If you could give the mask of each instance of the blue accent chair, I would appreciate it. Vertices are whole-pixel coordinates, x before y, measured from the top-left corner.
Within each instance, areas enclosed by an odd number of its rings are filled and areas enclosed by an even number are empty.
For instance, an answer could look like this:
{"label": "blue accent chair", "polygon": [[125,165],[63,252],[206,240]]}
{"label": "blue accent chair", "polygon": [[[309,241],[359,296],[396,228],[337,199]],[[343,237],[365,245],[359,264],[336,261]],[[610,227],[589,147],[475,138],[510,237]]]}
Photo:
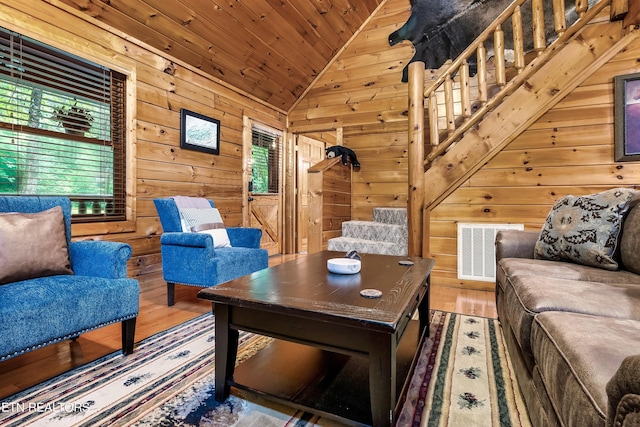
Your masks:
{"label": "blue accent chair", "polygon": [[61,205],[64,218],[68,251],[73,273],[22,280],[0,285],[0,328],[3,332],[0,342],[0,361],[5,360],[50,344],[68,339],[75,339],[83,333],[117,322],[122,323],[122,349],[124,354],[133,354],[135,326],[139,307],[139,285],[137,280],[127,278],[127,261],[132,255],[131,247],[124,243],[100,241],[83,241],[71,242],[71,204],[67,197],[4,196],[0,198],[0,212],[36,213]]}
{"label": "blue accent chair", "polygon": [[[168,301],[169,306],[174,305],[175,283],[193,286],[204,287],[210,287],[257,271],[268,267],[268,251],[259,247],[263,231],[258,228],[236,227],[227,227],[226,230],[232,247],[215,248],[212,236],[205,233],[197,233],[183,232],[178,208],[173,198],[161,198],[154,201],[163,229],[161,240],[162,266],[164,279],[167,283]],[[215,207],[213,201],[209,200],[210,206]]]}

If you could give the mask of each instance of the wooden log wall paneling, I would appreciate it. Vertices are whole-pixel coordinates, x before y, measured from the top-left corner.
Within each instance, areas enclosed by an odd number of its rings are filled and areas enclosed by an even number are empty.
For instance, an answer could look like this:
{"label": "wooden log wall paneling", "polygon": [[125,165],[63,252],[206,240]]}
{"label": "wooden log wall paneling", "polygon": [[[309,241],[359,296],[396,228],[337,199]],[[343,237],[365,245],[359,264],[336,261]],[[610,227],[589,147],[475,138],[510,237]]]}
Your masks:
{"label": "wooden log wall paneling", "polygon": [[430,244],[431,254],[437,261],[432,277],[440,284],[479,289],[494,289],[494,283],[458,280],[457,275],[457,222],[499,223],[523,223],[526,230],[540,230],[551,207],[557,199],[569,194],[578,195],[593,193],[620,186],[635,187],[640,186],[640,162],[614,162],[614,135],[613,80],[616,75],[640,72],[637,60],[640,55],[640,39],[636,39],[625,49],[591,75],[580,85],[512,142],[432,211]]}
{"label": "wooden log wall paneling", "polygon": [[354,150],[357,154],[361,167],[352,173],[352,219],[361,220],[372,220],[373,207],[407,207],[408,193],[408,144],[407,121],[384,126],[380,125],[366,126],[360,129],[346,129],[344,135],[345,144]]}
{"label": "wooden log wall paneling", "polygon": [[[413,55],[413,47],[407,42],[389,48],[388,35],[402,25],[410,15],[409,0],[387,0],[288,112],[267,106],[251,95],[237,90],[128,35],[120,33],[57,1],[0,0],[0,25],[103,64],[135,70],[136,85],[135,232],[111,232],[101,224],[89,226],[96,232],[87,238],[117,240],[131,244],[135,253],[128,270],[142,282],[160,275],[159,237],[161,229],[152,199],[178,194],[213,197],[229,226],[242,224],[242,140],[244,115],[283,130],[288,122],[290,132],[309,135],[327,134],[323,141],[336,140],[355,150],[363,167],[352,173],[351,218],[369,220],[374,206],[406,206],[408,189],[407,85],[401,81],[402,70]],[[539,230],[554,200],[566,194],[586,194],[617,186],[636,186],[640,181],[640,164],[613,162],[613,76],[639,71],[640,42],[636,41],[603,66],[491,160],[431,212],[429,248],[437,261],[433,277],[439,284],[493,290],[493,283],[464,281],[456,279],[456,224],[460,222],[521,222],[530,230]],[[179,149],[179,111],[181,106],[222,120],[221,154],[217,156]]]}
{"label": "wooden log wall paneling", "polygon": [[388,0],[337,57],[289,113],[290,132],[310,135],[315,132],[340,129],[343,133],[343,144],[355,151],[362,166],[352,172],[353,186],[351,215],[353,219],[371,220],[373,207],[381,206],[406,207],[408,162],[407,155],[407,123],[408,93],[407,84],[401,82],[402,70],[413,55],[413,48],[409,41],[391,48],[388,43],[388,36],[405,22],[410,14],[409,0]]}
{"label": "wooden log wall paneling", "polygon": [[[255,100],[250,96],[218,83],[215,79],[135,40],[62,5],[58,7],[45,1],[25,2],[18,0],[8,0],[0,2],[0,25],[107,66],[114,65],[135,71],[136,145],[135,176],[130,178],[136,179],[135,210],[136,219],[135,232],[103,234],[105,227],[100,224],[83,226],[83,234],[92,229],[96,234],[81,237],[125,242],[133,247],[133,256],[129,266],[129,274],[138,278],[143,286],[147,279],[161,277],[161,263],[159,239],[162,230],[153,202],[153,198],[177,195],[204,196],[213,199],[220,210],[227,226],[242,226],[242,146],[243,114],[276,128],[285,129],[287,114]],[[179,149],[180,108],[185,108],[221,120],[220,156]]]}
{"label": "wooden log wall paneling", "polygon": [[329,239],[340,236],[343,222],[350,220],[351,210],[351,195],[352,187],[351,182],[352,168],[343,166],[339,157],[330,159],[325,159],[308,169],[308,234],[307,247],[308,253],[312,253],[327,249]]}

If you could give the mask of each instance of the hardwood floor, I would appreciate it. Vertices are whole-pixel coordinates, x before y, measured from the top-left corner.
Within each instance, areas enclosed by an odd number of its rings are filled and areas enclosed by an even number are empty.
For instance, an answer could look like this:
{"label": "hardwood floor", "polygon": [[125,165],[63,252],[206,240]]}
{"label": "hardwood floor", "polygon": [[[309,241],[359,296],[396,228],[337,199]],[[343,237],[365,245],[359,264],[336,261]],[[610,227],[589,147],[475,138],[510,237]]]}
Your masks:
{"label": "hardwood floor", "polygon": [[[75,341],[65,341],[36,350],[0,363],[0,399],[37,384],[71,369],[99,358],[121,348],[121,328],[119,322],[85,334]],[[136,327],[135,342],[139,341],[211,310],[211,304],[196,297],[200,288],[185,286],[176,286],[176,304],[169,308],[166,304],[166,285],[160,273],[140,283],[141,287],[140,310]],[[431,308],[440,310],[486,317],[497,317],[494,292],[489,292],[439,286],[435,283],[431,283]],[[270,257],[270,266],[292,259],[295,255]]]}

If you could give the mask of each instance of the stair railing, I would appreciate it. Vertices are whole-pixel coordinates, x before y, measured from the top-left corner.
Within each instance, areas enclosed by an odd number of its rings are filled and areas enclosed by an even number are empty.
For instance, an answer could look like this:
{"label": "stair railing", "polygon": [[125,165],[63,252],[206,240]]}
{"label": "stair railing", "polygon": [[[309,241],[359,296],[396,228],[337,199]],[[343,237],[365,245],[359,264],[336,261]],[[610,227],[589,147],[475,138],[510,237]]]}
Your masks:
{"label": "stair railing", "polygon": [[[576,0],[577,21],[567,28],[566,13],[563,0],[553,0],[555,39],[547,45],[543,7],[543,0],[531,0],[532,16],[532,44],[534,58],[526,65],[527,53],[524,48],[525,44],[521,9],[526,0],[515,0],[459,57],[443,67],[436,78],[426,84],[424,95],[426,113],[428,117],[430,150],[426,150],[425,167],[457,141],[489,111],[496,107],[502,100],[527,81],[527,79],[557,53],[559,47],[565,43],[588,22],[610,4],[612,0],[601,0],[589,9],[588,0]],[[513,62],[509,69],[514,76],[508,76],[507,72],[504,25],[511,18],[513,38]],[[472,100],[472,89],[469,63],[474,55],[477,59],[477,96],[474,104]],[[489,68],[486,45],[493,43],[494,59],[494,66]],[[490,97],[490,91],[496,92]]]}
{"label": "stair railing", "polygon": [[[531,40],[527,40],[527,46],[534,46],[531,53],[525,52],[524,32],[522,21],[522,7],[526,0],[515,0],[504,12],[500,14],[460,56],[437,70],[434,78],[426,78],[423,63],[409,64],[409,194],[408,201],[409,255],[429,254],[429,213],[433,206],[425,206],[425,191],[428,184],[424,182],[424,173],[435,159],[442,155],[459,140],[489,112],[495,108],[508,96],[527,83],[528,79],[558,53],[563,45],[607,7],[611,6],[611,19],[618,18],[628,12],[629,0],[602,0],[590,6],[588,0],[575,0],[577,20],[568,27],[564,0],[553,0],[553,27],[557,38],[547,45],[543,7],[543,0],[531,0],[532,18]],[[513,60],[508,69],[506,63],[504,26],[510,18],[513,37]],[[469,63],[475,55],[477,63],[477,72],[472,80]],[[486,45],[493,44],[493,66],[490,68]],[[477,93],[472,102],[472,82]],[[424,142],[427,134],[430,142]]]}

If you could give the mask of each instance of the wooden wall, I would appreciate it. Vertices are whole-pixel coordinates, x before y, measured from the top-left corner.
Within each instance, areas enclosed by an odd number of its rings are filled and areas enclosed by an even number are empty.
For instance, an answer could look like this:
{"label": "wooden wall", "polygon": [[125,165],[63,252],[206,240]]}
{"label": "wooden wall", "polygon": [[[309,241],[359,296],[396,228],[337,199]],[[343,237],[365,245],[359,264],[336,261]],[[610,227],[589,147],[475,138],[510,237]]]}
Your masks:
{"label": "wooden wall", "polygon": [[[135,71],[135,184],[135,226],[132,232],[121,232],[96,224],[87,237],[123,241],[135,248],[129,272],[141,280],[160,277],[159,237],[161,228],[152,202],[153,198],[178,194],[210,197],[216,200],[229,226],[242,223],[242,126],[244,114],[273,127],[284,129],[288,114],[265,105],[248,94],[244,94],[133,39],[92,21],[56,2],[11,0],[0,0],[0,25],[4,26],[108,66],[112,64]],[[585,194],[617,186],[636,186],[640,181],[640,164],[613,162],[613,76],[639,71],[640,42],[636,42],[602,68],[452,194],[432,213],[430,247],[437,261],[433,279],[447,285],[493,289],[493,283],[463,282],[456,279],[456,222],[523,222],[527,229],[539,229],[553,201],[565,194]],[[407,206],[407,85],[400,81],[402,69],[414,53],[409,42],[389,48],[387,36],[402,25],[410,14],[409,0],[388,0],[318,78],[288,115],[290,131],[301,134],[336,132],[345,145],[355,150],[362,165],[353,175],[352,218],[369,220],[374,206]],[[179,149],[179,111],[182,107],[220,119],[222,127],[221,153],[218,157]]]}
{"label": "wooden wall", "polygon": [[589,194],[616,187],[635,187],[640,185],[640,162],[614,162],[614,76],[639,72],[640,39],[636,39],[630,46],[602,67],[490,161],[432,211],[430,248],[437,261],[433,278],[442,284],[480,289],[494,289],[494,283],[457,280],[456,275],[457,222],[498,223],[523,223],[526,230],[540,230],[551,207],[557,199],[569,194],[578,195]]}
{"label": "wooden wall", "polygon": [[408,104],[407,85],[401,82],[402,69],[413,55],[413,47],[407,42],[391,48],[388,43],[388,35],[399,28],[410,16],[409,0],[388,0],[337,57],[289,113],[290,132],[302,134],[331,130],[341,133],[343,144],[355,151],[362,167],[353,171],[352,219],[371,220],[373,207],[382,206],[405,207],[407,200],[407,108]]}
{"label": "wooden wall", "polygon": [[[242,145],[243,115],[276,128],[285,129],[286,114],[255,100],[250,96],[223,85],[213,78],[193,68],[188,67],[133,39],[85,17],[63,5],[57,7],[44,1],[3,0],[0,4],[0,25],[107,66],[117,66],[132,73],[135,78],[133,109],[135,107],[135,145],[131,147],[134,155],[130,162],[135,165],[129,178],[135,180],[133,213],[136,218],[133,231],[123,233],[103,224],[74,227],[74,235],[83,234],[82,238],[113,240],[129,243],[133,247],[134,255],[129,265],[130,275],[138,277],[143,285],[146,279],[161,277],[159,238],[162,230],[153,202],[153,198],[177,195],[204,196],[212,198],[220,209],[228,226],[241,225],[243,204],[242,191]],[[185,108],[221,120],[220,156],[179,149],[180,108]]]}
{"label": "wooden wall", "polygon": [[340,236],[342,223],[350,219],[351,211],[351,184],[352,168],[343,166],[339,157],[330,159],[325,159],[308,169],[308,217],[310,221],[308,227],[308,253],[312,253],[327,249],[329,239]]}
{"label": "wooden wall", "polygon": [[[555,200],[567,194],[588,194],[619,186],[640,186],[640,163],[616,163],[613,159],[613,78],[617,75],[639,72],[640,42],[636,41],[595,73],[445,200],[432,213],[430,224],[430,255],[437,260],[433,276],[437,283],[451,286],[493,290],[494,283],[457,280],[457,222],[523,223],[528,230],[539,230]],[[343,126],[344,143],[356,151],[363,167],[353,174],[352,215],[354,219],[371,219],[372,208],[376,206],[407,206],[407,118],[405,113],[407,86],[399,82],[400,69],[412,55],[411,47],[404,44],[390,49],[385,36],[408,17],[408,0],[390,0],[320,78],[290,114],[292,130],[301,131]],[[379,61],[378,66],[369,60],[374,57]],[[384,22],[396,23],[385,27]]]}

